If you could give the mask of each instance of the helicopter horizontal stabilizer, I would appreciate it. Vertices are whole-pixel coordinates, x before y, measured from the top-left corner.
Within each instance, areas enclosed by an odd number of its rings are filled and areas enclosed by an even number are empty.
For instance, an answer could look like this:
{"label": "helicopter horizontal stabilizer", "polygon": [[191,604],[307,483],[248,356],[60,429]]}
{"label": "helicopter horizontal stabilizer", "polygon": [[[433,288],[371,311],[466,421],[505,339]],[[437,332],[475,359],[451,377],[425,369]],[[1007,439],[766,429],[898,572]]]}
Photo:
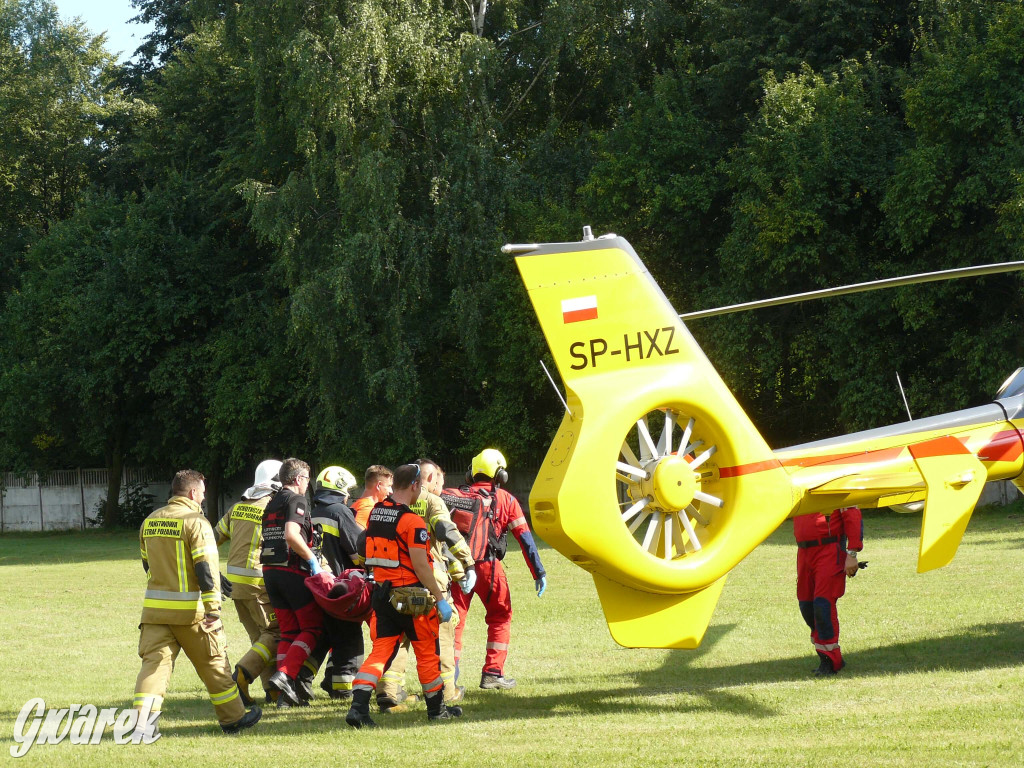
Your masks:
{"label": "helicopter horizontal stabilizer", "polygon": [[667,648],[694,649],[698,647],[705,633],[726,581],[724,576],[706,587],[693,592],[667,595],[635,590],[595,573],[593,575],[607,623],[613,638],[620,645],[632,648]]}
{"label": "helicopter horizontal stabilizer", "polygon": [[908,446],[926,485],[926,492],[917,571],[921,573],[944,566],[950,562],[955,554],[987,478],[987,471],[977,457],[966,448],[960,440],[947,436]]}

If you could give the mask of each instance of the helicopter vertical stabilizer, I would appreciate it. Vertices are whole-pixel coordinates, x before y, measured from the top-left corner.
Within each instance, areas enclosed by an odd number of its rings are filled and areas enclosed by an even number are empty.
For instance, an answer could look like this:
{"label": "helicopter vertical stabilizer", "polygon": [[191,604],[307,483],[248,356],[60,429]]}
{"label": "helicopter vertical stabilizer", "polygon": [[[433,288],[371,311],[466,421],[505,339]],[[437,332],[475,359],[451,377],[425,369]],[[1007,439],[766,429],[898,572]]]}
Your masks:
{"label": "helicopter vertical stabilizer", "polygon": [[922,573],[948,564],[955,554],[987,478],[987,472],[983,464],[955,437],[945,437],[909,446],[909,450],[926,484],[926,490],[917,570]]}
{"label": "helicopter vertical stabilizer", "polygon": [[725,583],[726,576],[700,590],[679,595],[661,595],[625,587],[598,574],[594,574],[594,580],[610,632],[614,640],[625,647],[638,648],[642,647],[661,648],[695,649],[701,643]]}
{"label": "helicopter vertical stabilizer", "polygon": [[[568,558],[593,573],[615,639],[626,645],[651,645],[646,636],[667,647],[690,647],[702,636],[726,573],[784,520],[794,504],[789,477],[676,314],[674,309],[626,241],[614,237],[577,243],[506,247],[520,255],[515,258],[566,390],[567,413],[543,463],[530,497],[532,520],[539,534]],[[699,631],[680,619],[689,610]]]}

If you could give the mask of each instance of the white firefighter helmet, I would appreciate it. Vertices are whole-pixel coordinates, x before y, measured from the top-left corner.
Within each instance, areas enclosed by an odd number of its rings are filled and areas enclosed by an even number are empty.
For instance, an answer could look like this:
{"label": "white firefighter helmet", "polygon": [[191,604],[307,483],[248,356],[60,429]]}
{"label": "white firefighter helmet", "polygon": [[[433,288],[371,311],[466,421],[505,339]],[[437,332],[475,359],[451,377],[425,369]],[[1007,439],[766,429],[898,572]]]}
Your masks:
{"label": "white firefighter helmet", "polygon": [[282,463],[280,460],[269,459],[260,463],[256,468],[254,480],[254,486],[269,486],[271,482],[275,482],[279,481],[279,473]]}
{"label": "white firefighter helmet", "polygon": [[281,486],[278,475],[282,464],[281,460],[269,459],[260,463],[256,468],[253,487],[247,488],[242,497],[251,500],[257,499],[279,490]]}

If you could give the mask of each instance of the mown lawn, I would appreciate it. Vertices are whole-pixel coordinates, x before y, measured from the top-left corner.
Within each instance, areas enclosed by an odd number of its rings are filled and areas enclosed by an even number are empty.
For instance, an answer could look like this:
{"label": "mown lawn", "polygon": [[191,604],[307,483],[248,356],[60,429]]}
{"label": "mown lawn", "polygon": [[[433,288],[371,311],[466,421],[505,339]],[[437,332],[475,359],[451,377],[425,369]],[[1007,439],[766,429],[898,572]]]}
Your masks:
{"label": "mown lawn", "polygon": [[[1022,609],[1024,562],[1024,505],[976,511],[957,557],[948,568],[920,576],[915,571],[919,517],[871,511],[865,515],[867,569],[852,581],[839,609],[848,668],[833,680],[815,680],[809,673],[817,665],[795,602],[795,551],[788,523],[734,570],[702,646],[698,651],[630,650],[615,646],[605,627],[590,577],[550,549],[541,552],[549,572],[549,591],[538,601],[522,557],[514,548],[506,559],[514,595],[513,647],[506,672],[520,681],[512,693],[477,690],[485,640],[479,603],[470,617],[462,682],[469,685],[464,718],[452,724],[428,725],[423,711],[376,719],[385,726],[375,731],[347,729],[340,706],[322,697],[308,710],[267,710],[257,728],[240,737],[221,736],[202,686],[183,655],[179,658],[161,723],[163,738],[151,746],[116,746],[109,733],[99,746],[37,745],[19,762],[36,765],[131,765],[316,766],[592,766],[1024,766],[1024,649]],[[28,698],[42,697],[50,707],[89,702],[99,707],[129,706],[138,669],[137,630],[144,580],[133,533],[0,536],[0,727],[3,761],[11,761],[15,717]],[[231,656],[236,659],[249,644],[231,611],[226,612]]]}

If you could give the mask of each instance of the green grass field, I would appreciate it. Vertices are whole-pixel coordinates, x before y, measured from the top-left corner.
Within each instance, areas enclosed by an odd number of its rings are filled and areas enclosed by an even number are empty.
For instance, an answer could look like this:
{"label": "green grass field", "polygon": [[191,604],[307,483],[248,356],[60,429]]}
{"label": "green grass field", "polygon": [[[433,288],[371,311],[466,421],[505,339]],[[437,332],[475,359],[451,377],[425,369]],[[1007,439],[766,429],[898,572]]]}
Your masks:
{"label": "green grass field", "polygon": [[[428,726],[423,709],[402,715],[377,717],[382,729],[353,731],[343,724],[343,708],[323,697],[307,710],[267,710],[256,729],[236,738],[220,735],[205,692],[184,655],[179,658],[160,724],[164,737],[152,745],[115,745],[110,731],[99,746],[35,745],[20,762],[33,765],[127,765],[324,766],[330,765],[535,766],[1017,766],[1024,765],[1022,574],[1024,570],[1024,505],[976,511],[957,557],[945,570],[915,574],[919,516],[865,513],[867,570],[851,581],[839,608],[848,667],[834,679],[818,680],[809,674],[817,664],[795,602],[795,550],[788,522],[733,572],[699,651],[628,650],[611,641],[589,576],[548,548],[541,551],[550,576],[547,594],[538,600],[519,552],[513,549],[505,560],[512,584],[514,612],[512,647],[506,672],[520,681],[512,693],[477,690],[484,642],[482,609],[476,603],[467,628],[462,682],[469,685],[462,721]],[[15,717],[28,698],[43,697],[50,708],[88,702],[100,707],[129,707],[139,663],[136,651],[144,578],[133,533],[0,536],[3,620],[0,631],[0,727],[3,761],[11,761]],[[232,659],[248,646],[231,609],[225,612]]]}

